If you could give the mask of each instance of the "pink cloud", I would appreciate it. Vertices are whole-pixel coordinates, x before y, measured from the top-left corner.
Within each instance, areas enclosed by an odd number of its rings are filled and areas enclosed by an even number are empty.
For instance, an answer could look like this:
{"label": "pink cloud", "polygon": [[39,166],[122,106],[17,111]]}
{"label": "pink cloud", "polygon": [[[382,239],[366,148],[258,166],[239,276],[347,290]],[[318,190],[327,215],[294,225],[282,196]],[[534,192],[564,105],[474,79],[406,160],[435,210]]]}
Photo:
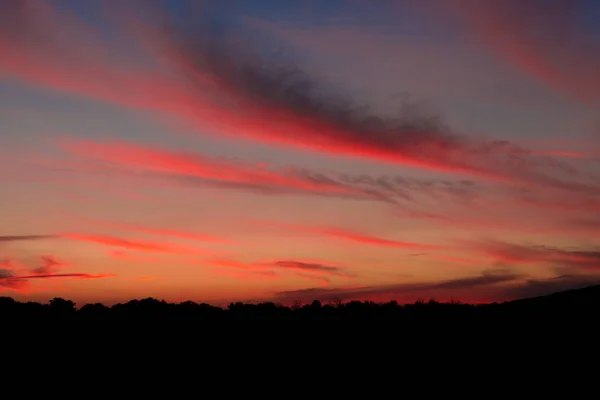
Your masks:
{"label": "pink cloud", "polygon": [[60,236],[67,239],[68,239],[103,245],[108,246],[125,248],[129,250],[154,253],[176,254],[191,255],[203,255],[207,253],[199,248],[171,244],[167,244],[143,241],[122,239],[117,237],[102,235],[76,234],[65,234]]}
{"label": "pink cloud", "polygon": [[253,221],[250,225],[269,228],[270,227],[275,228],[279,230],[313,234],[329,237],[345,242],[351,242],[375,246],[400,248],[416,250],[434,250],[443,248],[437,245],[428,244],[394,240],[383,238],[376,236],[352,231],[335,227],[299,225],[275,222],[269,222]]}
{"label": "pink cloud", "polygon": [[264,271],[291,272],[297,274],[309,275],[313,276],[316,275],[321,277],[326,276],[332,277],[334,276],[346,278],[353,278],[354,274],[349,273],[342,267],[324,264],[293,260],[261,261],[248,263],[232,259],[218,258],[206,259],[210,265],[247,271]]}
{"label": "pink cloud", "polygon": [[103,278],[116,277],[116,274],[94,274],[80,273],[45,274],[25,275],[17,275],[8,270],[0,269],[0,287],[20,291],[25,291],[30,289],[30,284],[32,280],[61,279],[99,279]]}
{"label": "pink cloud", "polygon": [[521,244],[517,244],[493,240],[479,242],[473,241],[463,241],[463,245],[475,252],[488,258],[496,262],[512,265],[529,265],[546,264],[558,267],[596,270],[600,269],[600,252],[597,248],[589,249],[583,249],[561,248],[541,245]]}
{"label": "pink cloud", "polygon": [[[202,42],[202,35],[187,42],[195,45],[185,46],[170,40],[163,27],[143,25],[141,19],[136,26],[141,35],[131,37],[161,65],[170,67],[168,71],[138,63],[135,70],[107,60],[128,59],[128,54],[105,48],[98,32],[79,21],[72,15],[64,15],[47,5],[42,10],[27,6],[26,2],[13,2],[9,4],[23,17],[19,24],[8,24],[0,32],[0,44],[6,55],[1,66],[5,72],[31,82],[140,109],[157,111],[164,115],[181,118],[202,129],[279,146],[287,146],[347,157],[357,157],[452,173],[464,173],[498,181],[560,187],[567,190],[590,190],[589,185],[565,180],[563,166],[510,143],[496,141],[484,142],[453,133],[436,116],[426,115],[409,107],[397,118],[386,119],[371,115],[363,115],[358,109],[336,101],[337,96],[321,97],[313,88],[323,86],[285,66],[255,63],[246,45],[234,45],[229,42],[215,43]],[[316,184],[320,190],[340,191],[345,189],[257,170],[250,173],[225,166],[222,173],[212,168],[178,160],[173,163],[159,157],[157,164],[159,169],[170,163],[169,167],[237,182],[241,179],[268,181],[277,185],[291,185],[312,190]],[[129,162],[140,162],[133,157]]]}
{"label": "pink cloud", "polygon": [[44,276],[51,275],[56,273],[64,268],[68,268],[70,266],[67,264],[59,261],[53,256],[50,255],[40,256],[42,262],[42,266],[33,269],[32,272],[36,275],[42,275]]}
{"label": "pink cloud", "polygon": [[265,278],[269,280],[275,279],[279,279],[281,277],[272,271],[254,271],[252,270],[240,272],[240,271],[223,270],[219,269],[215,269],[208,271],[211,275],[232,277],[233,278],[244,282],[261,281],[261,282],[265,280]]}
{"label": "pink cloud", "polygon": [[472,37],[484,44],[495,54],[549,87],[586,104],[596,104],[600,97],[600,79],[597,72],[600,67],[600,42],[587,32],[579,18],[584,10],[584,3],[579,1],[561,1],[549,3],[542,0],[518,1],[462,0],[451,0],[437,3],[443,13],[450,11],[459,16]]}

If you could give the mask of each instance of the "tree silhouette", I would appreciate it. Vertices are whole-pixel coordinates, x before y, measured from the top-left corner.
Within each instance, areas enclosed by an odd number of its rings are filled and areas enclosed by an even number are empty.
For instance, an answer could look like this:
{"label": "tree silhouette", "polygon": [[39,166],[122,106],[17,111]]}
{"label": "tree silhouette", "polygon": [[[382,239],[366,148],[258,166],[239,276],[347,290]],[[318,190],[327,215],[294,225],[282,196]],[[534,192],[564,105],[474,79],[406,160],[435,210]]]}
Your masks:
{"label": "tree silhouette", "polygon": [[554,324],[593,321],[600,310],[600,285],[536,298],[497,303],[473,305],[454,301],[445,303],[434,300],[419,300],[412,304],[401,305],[394,301],[383,303],[353,300],[344,304],[341,300],[323,306],[318,299],[302,306],[297,302],[291,307],[271,302],[257,304],[231,303],[224,309],[207,304],[198,304],[191,301],[175,304],[153,298],[133,300],[108,307],[99,303],[85,305],[77,310],[75,302],[56,297],[45,304],[33,302],[19,302],[9,297],[0,297],[0,314],[5,320],[60,320],[71,319],[113,321],[141,320],[164,321],[185,321],[199,323],[211,328],[217,322],[260,320],[296,321],[329,320],[339,321],[348,320],[367,322],[375,320],[398,321],[412,327],[425,326],[430,323],[457,326],[474,323],[519,327],[523,324],[547,322]]}
{"label": "tree silhouette", "polygon": [[67,315],[75,313],[75,304],[73,301],[60,298],[55,298],[49,301],[50,307],[52,311],[61,315]]}

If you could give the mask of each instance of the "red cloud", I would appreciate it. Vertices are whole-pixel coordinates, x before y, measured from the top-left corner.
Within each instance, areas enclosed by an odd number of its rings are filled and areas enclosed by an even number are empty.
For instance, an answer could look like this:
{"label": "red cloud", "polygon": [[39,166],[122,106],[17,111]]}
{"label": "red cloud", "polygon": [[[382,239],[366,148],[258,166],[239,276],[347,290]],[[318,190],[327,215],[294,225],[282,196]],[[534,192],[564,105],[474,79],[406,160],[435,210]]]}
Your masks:
{"label": "red cloud", "polygon": [[[288,170],[272,170],[263,165],[250,165],[215,159],[187,152],[180,152],[161,150],[123,142],[110,142],[100,143],[80,140],[62,144],[62,148],[83,156],[133,168],[139,168],[149,171],[166,174],[195,177],[210,181],[217,181],[235,185],[251,185],[257,187],[269,187],[290,189],[311,192],[318,192],[342,195],[353,195],[367,198],[373,196],[367,191],[350,187],[331,180],[321,180],[301,175],[300,171]],[[175,234],[181,237],[182,233],[169,232]]]}
{"label": "red cloud", "polygon": [[115,251],[111,251],[108,253],[110,257],[121,260],[141,262],[148,262],[157,261],[160,259],[153,257],[146,257],[135,255],[130,254],[124,251],[121,251],[117,250]]}
{"label": "red cloud", "polygon": [[141,232],[153,234],[157,235],[170,236],[178,238],[207,242],[222,243],[228,243],[228,240],[212,236],[176,230],[163,229],[142,227],[138,226],[131,225],[117,224],[124,229]]}
{"label": "red cloud", "polygon": [[600,99],[600,79],[597,72],[600,68],[600,43],[586,31],[580,19],[583,2],[577,1],[561,1],[549,2],[542,0],[514,1],[464,0],[449,0],[438,4],[445,10],[450,10],[460,16],[473,36],[502,58],[552,88],[582,102],[595,102]]}
{"label": "red cloud", "polygon": [[116,274],[97,274],[95,275],[83,273],[72,273],[68,274],[51,274],[41,275],[19,276],[11,279],[42,279],[63,278],[67,278],[88,279],[97,279],[111,277],[116,277]]}
{"label": "red cloud", "polygon": [[580,152],[574,151],[539,151],[538,154],[541,154],[561,157],[574,158],[596,158],[596,156],[589,154],[584,154]]}
{"label": "red cloud", "polygon": [[69,265],[59,261],[53,256],[47,255],[49,256],[41,256],[42,266],[33,269],[32,272],[36,275],[49,275],[54,274],[63,268]]}
{"label": "red cloud", "polygon": [[[9,278],[13,280],[23,279],[27,279],[29,275],[34,276],[48,277],[49,276],[62,275],[58,273],[64,268],[70,267],[69,265],[58,260],[55,256],[49,255],[43,255],[39,257],[42,265],[31,269],[23,264],[17,264],[12,260],[8,259],[0,262],[0,269],[4,271],[4,274],[0,274],[0,277]],[[22,274],[26,274],[28,276],[22,276]]]}
{"label": "red cloud", "polygon": [[281,277],[272,271],[245,271],[245,272],[225,270],[211,270],[209,274],[215,275],[219,275],[232,277],[238,280],[245,281],[254,281],[258,280],[262,281],[263,280],[258,278],[262,278],[277,279]]}
{"label": "red cloud", "polygon": [[439,249],[439,246],[408,242],[385,239],[384,238],[356,233],[351,231],[334,228],[315,228],[310,231],[343,240],[378,246],[403,248],[412,249],[430,250]]}
{"label": "red cloud", "polygon": [[482,262],[466,258],[461,257],[447,256],[436,256],[438,257],[434,257],[434,259],[445,261],[456,262],[469,265],[482,265]]}
{"label": "red cloud", "polygon": [[377,246],[412,249],[429,250],[441,249],[441,246],[401,241],[392,240],[370,235],[363,234],[344,229],[332,227],[306,226],[290,224],[269,222],[251,222],[252,225],[271,227],[298,232],[310,233],[334,238],[339,240]]}
{"label": "red cloud", "polygon": [[520,245],[496,241],[488,241],[483,243],[471,242],[464,243],[471,247],[477,252],[488,257],[497,262],[512,264],[539,264],[544,263],[567,267],[580,267],[595,270],[600,268],[600,252],[596,249],[589,250],[569,249],[564,249],[547,246],[533,245]]}
{"label": "red cloud", "polygon": [[17,275],[16,275],[11,271],[0,269],[0,287],[2,287],[14,290],[21,291],[28,289],[31,280],[40,279],[57,279],[61,278],[80,279],[98,279],[112,277],[116,277],[116,274],[97,274],[95,275],[84,273],[54,274]]}
{"label": "red cloud", "polygon": [[[103,225],[126,230],[139,232],[162,236],[169,236],[177,238],[199,241],[217,243],[229,243],[229,241],[225,239],[209,235],[192,232],[178,230],[158,228],[126,223],[104,221],[99,219],[78,217],[66,212],[60,212],[70,218],[75,218],[92,223]],[[121,252],[116,252],[112,254],[117,257],[124,256],[127,254]]]}
{"label": "red cloud", "polygon": [[53,238],[53,236],[49,235],[20,235],[18,236],[13,235],[9,236],[0,236],[0,243],[5,242],[27,241],[32,240],[41,240]]}
{"label": "red cloud", "polygon": [[328,276],[334,276],[351,278],[355,276],[345,272],[343,268],[337,266],[308,262],[290,260],[276,261],[267,261],[248,263],[230,259],[210,259],[206,261],[212,265],[249,271],[259,271],[268,272],[275,270],[282,272],[286,271],[304,275],[311,275],[316,279],[320,278],[313,275]]}
{"label": "red cloud", "polygon": [[[173,70],[167,71],[145,63],[129,69],[130,54],[105,47],[99,31],[87,26],[72,15],[64,15],[47,4],[42,8],[32,7],[29,3],[12,1],[4,5],[3,16],[18,15],[18,21],[2,20],[0,32],[0,48],[7,56],[0,59],[0,66],[5,72],[29,81],[59,89],[182,118],[205,130],[281,145],[339,155],[365,158],[442,171],[467,173],[503,181],[520,182],[589,191],[589,186],[574,184],[558,177],[565,169],[552,161],[510,144],[502,142],[483,143],[453,134],[439,120],[409,108],[398,118],[386,119],[364,114],[357,108],[339,101],[340,96],[321,97],[316,89],[324,86],[285,66],[256,62],[243,45],[233,46],[227,41],[213,43],[201,42],[216,35],[196,35],[188,41],[172,41],[156,27],[145,26],[137,20],[139,48],[150,53],[157,65],[170,66]],[[204,165],[192,165],[186,161],[156,158],[157,168],[172,168],[237,182],[241,179],[314,190],[344,191],[342,189],[264,171],[241,171],[226,165],[222,173]],[[107,53],[123,63],[108,63]],[[182,21],[168,28],[178,29],[188,21]]]}
{"label": "red cloud", "polygon": [[162,244],[149,242],[135,241],[127,240],[111,236],[99,235],[71,234],[60,235],[64,238],[110,246],[125,248],[125,249],[146,252],[173,254],[182,254],[194,255],[206,254],[199,249],[185,246],[181,246],[169,244]]}
{"label": "red cloud", "polygon": [[[517,232],[521,235],[545,235],[581,237],[593,237],[598,236],[598,224],[590,214],[594,215],[596,210],[600,205],[594,203],[593,198],[587,201],[573,198],[569,201],[562,202],[549,198],[538,200],[523,198],[507,198],[505,204],[490,204],[487,199],[485,207],[478,211],[473,209],[457,211],[452,217],[420,212],[409,212],[401,211],[396,214],[403,218],[408,217],[445,228],[468,230],[481,230],[506,233],[512,233]],[[505,216],[489,212],[490,208],[499,208],[505,205],[510,214]],[[555,210],[560,210],[564,213],[556,213]]]}
{"label": "red cloud", "polygon": [[331,283],[329,279],[322,277],[315,276],[303,273],[298,273],[297,276],[305,279],[315,281],[324,285],[325,286],[329,286]]}

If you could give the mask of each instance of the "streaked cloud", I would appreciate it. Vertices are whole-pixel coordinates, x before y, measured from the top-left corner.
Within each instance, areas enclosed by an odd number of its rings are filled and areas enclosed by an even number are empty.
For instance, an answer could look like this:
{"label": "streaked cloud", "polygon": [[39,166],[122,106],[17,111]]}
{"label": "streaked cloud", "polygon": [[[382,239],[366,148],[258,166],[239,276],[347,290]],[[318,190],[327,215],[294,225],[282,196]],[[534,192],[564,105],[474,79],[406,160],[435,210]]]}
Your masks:
{"label": "streaked cloud", "polygon": [[182,178],[198,178],[187,182],[209,185],[217,183],[222,187],[253,190],[289,190],[301,193],[317,193],[328,195],[346,197],[371,198],[377,200],[385,199],[384,194],[378,195],[375,191],[344,184],[333,179],[322,176],[311,175],[289,168],[277,170],[260,165],[250,165],[245,163],[213,158],[187,152],[178,152],[146,147],[123,142],[103,143],[98,143],[87,141],[80,141],[69,143],[64,143],[62,147],[77,154],[94,159],[165,176],[178,176]]}
{"label": "streaked cloud", "polygon": [[248,262],[242,262],[234,259],[216,258],[206,259],[206,263],[212,266],[227,268],[249,272],[255,272],[279,275],[283,273],[293,274],[303,278],[317,280],[320,282],[330,282],[328,277],[354,278],[355,274],[348,271],[346,267],[336,266],[312,262],[292,260],[264,261]]}
{"label": "streaked cloud", "polygon": [[471,290],[475,288],[494,286],[516,281],[520,276],[506,271],[496,271],[492,270],[483,272],[480,276],[476,276],[429,283],[402,283],[376,286],[344,288],[314,288],[277,292],[274,298],[281,301],[312,300],[317,299],[323,301],[343,300],[348,299],[358,299],[367,300],[375,298],[381,299],[386,298],[390,300],[396,298],[406,299],[408,295],[416,300],[425,296],[430,297],[445,291],[465,294],[464,290]]}
{"label": "streaked cloud", "polygon": [[[276,14],[291,4],[265,9],[247,1],[230,8],[218,2],[199,7],[193,1],[166,2],[128,1],[73,5],[71,1],[4,0],[0,5],[0,109],[0,156],[2,160],[0,210],[4,236],[0,236],[0,287],[22,298],[45,296],[50,288],[62,296],[87,296],[110,301],[140,293],[161,297],[206,296],[210,299],[274,296],[271,300],[358,299],[414,301],[434,297],[479,301],[501,300],[593,283],[599,272],[600,153],[596,109],[600,96],[598,30],[588,24],[599,8],[587,1],[447,0],[327,5],[332,14],[318,6],[314,18]],[[63,280],[113,277],[97,271],[120,273],[113,285],[62,285]]]}
{"label": "streaked cloud", "polygon": [[[482,140],[452,131],[439,116],[407,104],[398,115],[387,117],[378,114],[314,77],[290,60],[261,58],[260,52],[243,41],[244,31],[235,32],[235,41],[231,40],[234,32],[218,35],[207,33],[203,24],[209,21],[210,12],[165,27],[147,26],[137,30],[140,47],[150,51],[155,59],[171,66],[178,76],[160,74],[151,68],[133,73],[119,65],[101,62],[103,54],[96,54],[93,49],[102,48],[101,35],[81,22],[64,24],[65,15],[48,5],[39,10],[24,3],[11,1],[4,5],[6,10],[20,16],[21,24],[8,23],[2,32],[3,46],[11,55],[2,67],[6,71],[27,80],[143,109],[151,109],[191,121],[200,128],[275,145],[282,145],[329,154],[365,158],[439,171],[468,174],[497,181],[557,187],[567,190],[599,193],[600,189],[585,180],[573,166],[539,155],[505,140]],[[283,178],[260,171],[259,176],[274,183],[288,185]],[[227,183],[240,184],[237,173],[226,169]],[[42,53],[46,55],[61,54],[57,60],[36,60]],[[293,180],[294,185],[314,185],[301,180]],[[130,25],[144,26],[141,20]],[[84,58],[77,56],[81,52],[90,56]],[[34,34],[39,40],[27,40]],[[64,74],[65,67],[74,73]],[[335,192],[341,188],[328,187]],[[581,182],[573,181],[576,175]]]}
{"label": "streaked cloud", "polygon": [[44,255],[46,256],[41,256],[42,265],[33,269],[32,272],[36,275],[46,275],[44,276],[55,274],[63,268],[68,267],[68,264],[58,261],[54,256],[48,255]]}
{"label": "streaked cloud", "polygon": [[351,230],[328,226],[318,226],[298,225],[285,223],[275,222],[252,221],[250,225],[255,227],[270,228],[274,228],[280,231],[296,232],[323,236],[333,238],[345,242],[352,242],[375,246],[390,247],[418,250],[430,250],[441,249],[438,245],[395,240],[383,238],[373,235],[356,232]]}
{"label": "streaked cloud", "polygon": [[437,4],[438,10],[447,15],[449,10],[459,17],[463,28],[473,38],[486,46],[491,52],[552,89],[564,94],[575,100],[591,105],[596,104],[600,98],[600,81],[597,72],[600,67],[600,39],[582,20],[586,12],[586,2],[578,0],[563,0],[548,2],[541,0],[521,1],[509,0],[500,2],[491,0],[451,0]]}
{"label": "streaked cloud", "polygon": [[0,236],[0,243],[13,242],[19,241],[40,240],[53,238],[55,236],[49,235],[22,235],[12,236],[8,235],[10,236]]}
{"label": "streaked cloud", "polygon": [[473,244],[475,250],[499,262],[516,265],[521,264],[533,264],[546,263],[556,265],[590,269],[595,270],[600,270],[600,248],[588,249],[576,249],[568,248],[566,249],[542,245],[528,245],[509,243],[498,241],[487,241]]}
{"label": "streaked cloud", "polygon": [[107,246],[124,248],[124,249],[143,252],[156,253],[177,254],[200,255],[206,254],[206,252],[199,248],[188,246],[150,242],[135,240],[129,240],[111,236],[87,234],[65,234],[61,237],[68,239]]}

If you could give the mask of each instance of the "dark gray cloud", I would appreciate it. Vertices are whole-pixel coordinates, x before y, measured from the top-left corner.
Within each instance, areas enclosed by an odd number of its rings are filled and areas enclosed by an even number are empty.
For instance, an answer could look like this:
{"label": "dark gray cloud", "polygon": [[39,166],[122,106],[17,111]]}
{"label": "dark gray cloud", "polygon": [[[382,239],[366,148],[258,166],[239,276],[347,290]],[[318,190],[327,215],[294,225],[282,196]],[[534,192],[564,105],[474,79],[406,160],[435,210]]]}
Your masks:
{"label": "dark gray cloud", "polygon": [[180,18],[165,27],[167,43],[181,55],[181,73],[203,93],[210,92],[216,96],[215,103],[227,108],[242,122],[268,121],[269,127],[254,138],[275,143],[287,143],[324,152],[371,158],[449,172],[464,172],[491,178],[530,183],[590,194],[600,193],[600,188],[584,182],[576,182],[574,178],[583,176],[579,171],[565,162],[537,154],[507,141],[485,141],[454,132],[443,121],[441,117],[414,103],[407,102],[401,105],[396,115],[384,116],[339,88],[334,87],[300,65],[283,46],[274,51],[255,45],[266,41],[257,39],[244,25],[224,24],[216,30],[210,28],[211,11],[205,9],[202,16],[191,12],[188,19]]}
{"label": "dark gray cloud", "polygon": [[34,268],[31,272],[36,275],[48,275],[53,274],[60,270],[63,265],[61,262],[57,261],[54,257],[50,256],[41,256],[42,265],[41,266]]}
{"label": "dark gray cloud", "polygon": [[484,272],[479,276],[443,281],[435,283],[420,283],[387,285],[347,289],[333,288],[311,288],[275,293],[275,301],[289,302],[298,301],[307,302],[317,299],[323,301],[363,299],[367,299],[375,295],[383,295],[387,298],[410,302],[420,299],[436,298],[436,296],[453,297],[460,300],[497,301],[507,301],[546,295],[562,291],[600,284],[600,274],[563,274],[548,278],[529,278],[525,276],[511,273],[506,270],[492,270]]}
{"label": "dark gray cloud", "polygon": [[463,202],[470,201],[482,195],[486,190],[484,186],[472,180],[424,179],[407,178],[399,176],[383,175],[378,176],[341,174],[338,178],[343,183],[368,187],[378,192],[384,193],[389,196],[398,197],[411,201],[418,201],[418,198],[423,196],[438,200],[442,198]]}
{"label": "dark gray cloud", "polygon": [[280,261],[275,261],[271,263],[277,267],[286,268],[295,268],[309,270],[318,270],[332,272],[340,271],[339,267],[330,266],[318,263],[312,263],[304,262],[289,260],[284,260]]}
{"label": "dark gray cloud", "polygon": [[469,277],[430,283],[404,283],[376,286],[345,289],[341,288],[311,288],[298,290],[277,292],[274,298],[279,301],[310,300],[318,299],[324,301],[329,301],[337,299],[363,299],[378,295],[384,295],[391,298],[396,297],[400,297],[404,298],[408,295],[418,298],[427,297],[431,297],[443,291],[449,292],[454,291],[463,295],[465,289],[479,288],[493,286],[499,284],[513,282],[520,278],[519,275],[503,270],[490,270],[482,272],[480,276]]}
{"label": "dark gray cloud", "polygon": [[50,239],[55,237],[51,235],[17,235],[9,236],[11,235],[7,236],[0,236],[0,243],[5,242],[27,241],[31,240],[35,240]]}
{"label": "dark gray cloud", "polygon": [[14,277],[14,273],[11,270],[2,268],[1,270],[0,268],[0,279],[5,279],[9,278]]}
{"label": "dark gray cloud", "polygon": [[19,289],[28,284],[24,281],[19,281],[12,270],[2,268],[0,271],[0,287],[12,289]]}
{"label": "dark gray cloud", "polygon": [[318,272],[325,273],[330,275],[349,277],[354,275],[346,273],[344,268],[312,262],[306,262],[290,260],[280,260],[267,264],[273,266],[277,268],[288,269],[303,270],[307,272]]}
{"label": "dark gray cloud", "polygon": [[76,273],[54,274],[46,274],[24,275],[16,275],[10,271],[2,270],[0,268],[0,287],[4,287],[17,290],[25,288],[29,283],[30,280],[34,279],[60,279],[64,278],[87,279],[97,279],[117,276],[113,274],[105,274],[93,275],[85,273]]}
{"label": "dark gray cloud", "polygon": [[592,24],[586,23],[589,17],[595,13],[594,1],[586,0],[530,0],[526,1],[512,0],[495,1],[489,0],[446,0],[429,9],[440,11],[437,16],[452,17],[460,24],[460,30],[476,41],[481,43],[499,59],[511,64],[542,84],[571,99],[595,108],[598,104],[600,83],[598,78],[600,39]]}
{"label": "dark gray cloud", "polygon": [[509,243],[498,241],[490,241],[483,243],[478,243],[474,244],[475,249],[487,255],[497,259],[497,261],[510,264],[529,263],[546,263],[558,266],[596,270],[600,270],[600,249],[596,248],[589,249],[569,248],[560,248],[542,245],[524,245]]}
{"label": "dark gray cloud", "polygon": [[[306,195],[322,197],[330,197],[357,200],[367,200],[393,203],[398,202],[390,196],[376,190],[359,188],[339,183],[332,183],[329,188],[337,187],[341,190],[338,192],[330,190],[325,186],[321,189],[297,188],[288,186],[248,182],[233,182],[176,174],[152,174],[159,178],[178,182],[184,185],[203,187],[212,187],[221,189],[243,191],[263,195]],[[343,193],[342,189],[349,189]]]}
{"label": "dark gray cloud", "polygon": [[115,275],[104,274],[98,275],[93,275],[85,273],[65,273],[63,274],[43,274],[37,275],[17,276],[12,279],[24,280],[35,279],[42,279],[63,278],[81,278],[90,279],[108,277]]}
{"label": "dark gray cloud", "polygon": [[[306,195],[322,197],[330,197],[357,200],[365,200],[397,204],[401,202],[419,202],[423,197],[438,200],[444,199],[464,204],[476,199],[483,195],[487,189],[481,185],[469,180],[413,179],[396,176],[388,176],[384,175],[376,176],[313,172],[307,169],[286,168],[284,173],[293,178],[297,178],[318,184],[313,188],[302,188],[264,183],[224,181],[180,174],[150,173],[146,176],[172,181],[184,185],[203,187],[213,187],[221,189],[243,191],[263,195]],[[335,188],[339,191],[330,190]]]}
{"label": "dark gray cloud", "polygon": [[[403,102],[394,115],[384,115],[371,107],[368,100],[361,100],[341,88],[331,85],[296,59],[289,44],[278,43],[274,52],[269,45],[277,39],[260,37],[236,18],[224,19],[215,14],[217,7],[199,7],[195,1],[180,1],[177,8],[160,1],[111,2],[117,13],[98,14],[84,20],[99,22],[102,27],[93,38],[106,47],[101,53],[108,54],[121,49],[121,41],[99,42],[112,37],[101,33],[120,32],[122,41],[142,39],[142,31],[150,34],[130,51],[144,49],[160,66],[171,65],[174,74],[158,74],[152,65],[141,72],[159,87],[172,87],[175,104],[164,112],[205,124],[211,130],[275,144],[284,144],[329,154],[359,157],[441,171],[467,173],[492,179],[553,187],[589,195],[600,193],[600,187],[582,181],[585,175],[566,163],[534,153],[507,141],[477,139],[451,130],[440,115],[410,101]],[[70,24],[69,29],[61,30],[63,6],[47,13],[30,1],[10,0],[0,4],[0,35],[19,41],[15,48],[36,60],[43,54],[51,62],[72,69],[72,88],[106,75],[116,89],[132,86],[119,69],[106,65],[101,70],[97,60],[86,55],[84,44],[77,42],[78,23]],[[148,107],[148,103],[139,99],[153,94],[141,93],[117,99],[103,91],[85,89],[86,94],[128,104],[134,107]],[[148,23],[147,29],[131,29],[121,32],[135,24],[115,27],[115,20],[102,20],[108,15],[118,15],[121,10],[126,17],[138,17],[140,24]],[[53,71],[45,82],[58,88],[62,79]],[[195,104],[197,112],[183,113],[174,111]],[[90,38],[88,30],[82,30],[81,38]],[[77,20],[75,15],[68,15],[67,21]],[[403,89],[390,87],[394,94]],[[41,79],[30,74],[28,79]],[[138,92],[144,89],[134,86]]]}
{"label": "dark gray cloud", "polygon": [[595,237],[600,237],[600,218],[593,216],[583,218],[573,218],[565,221],[561,224],[567,232],[574,229],[579,230],[589,231],[591,235],[595,233]]}

